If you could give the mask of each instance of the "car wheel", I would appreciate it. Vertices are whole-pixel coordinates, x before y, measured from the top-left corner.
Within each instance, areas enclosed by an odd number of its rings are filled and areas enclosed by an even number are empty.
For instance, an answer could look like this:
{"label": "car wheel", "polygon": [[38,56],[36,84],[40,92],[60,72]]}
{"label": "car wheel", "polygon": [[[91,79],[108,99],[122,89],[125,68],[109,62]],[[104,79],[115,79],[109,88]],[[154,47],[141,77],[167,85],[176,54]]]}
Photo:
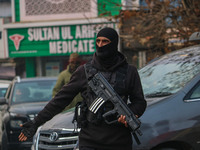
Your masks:
{"label": "car wheel", "polygon": [[4,129],[2,136],[1,150],[8,150],[8,144],[7,146],[8,143],[6,131]]}

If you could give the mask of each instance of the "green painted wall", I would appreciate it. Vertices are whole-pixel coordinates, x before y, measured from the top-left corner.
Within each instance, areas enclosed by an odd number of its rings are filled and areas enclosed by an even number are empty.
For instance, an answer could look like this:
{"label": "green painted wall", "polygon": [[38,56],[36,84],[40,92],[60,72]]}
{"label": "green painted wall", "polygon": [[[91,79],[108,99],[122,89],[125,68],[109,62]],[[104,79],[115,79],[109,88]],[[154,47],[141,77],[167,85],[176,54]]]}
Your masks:
{"label": "green painted wall", "polygon": [[20,6],[19,1],[21,0],[16,0],[14,1],[15,9],[15,22],[20,22]]}
{"label": "green painted wall", "polygon": [[36,72],[35,69],[36,71],[35,67],[36,69],[35,62],[35,58],[31,57],[29,58],[25,58],[26,70],[26,77],[35,77],[36,76]]}
{"label": "green painted wall", "polygon": [[101,17],[106,16],[112,16],[119,15],[121,8],[121,0],[98,0],[98,15],[99,17],[103,16]]}

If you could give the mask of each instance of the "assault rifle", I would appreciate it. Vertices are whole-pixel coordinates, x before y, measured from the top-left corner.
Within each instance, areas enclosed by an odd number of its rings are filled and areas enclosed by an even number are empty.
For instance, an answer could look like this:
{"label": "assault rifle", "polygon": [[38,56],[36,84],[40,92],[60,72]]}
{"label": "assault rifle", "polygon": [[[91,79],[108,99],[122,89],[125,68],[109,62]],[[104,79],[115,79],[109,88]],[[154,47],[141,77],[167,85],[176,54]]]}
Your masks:
{"label": "assault rifle", "polygon": [[123,115],[126,117],[126,121],[138,145],[140,142],[136,134],[137,132],[141,137],[142,133],[139,128],[141,124],[141,123],[139,120],[133,113],[127,105],[122,99],[115,91],[110,84],[104,77],[101,73],[98,73],[94,75],[92,79],[88,81],[89,86],[90,86],[93,91],[97,96],[97,97],[91,105],[90,104],[89,110],[95,114],[98,110],[106,101],[111,101],[114,106],[115,107],[111,110],[103,114],[103,116],[105,120],[106,123],[110,124],[114,122],[115,121],[109,121],[105,118],[110,118],[108,117],[117,114],[118,116]]}

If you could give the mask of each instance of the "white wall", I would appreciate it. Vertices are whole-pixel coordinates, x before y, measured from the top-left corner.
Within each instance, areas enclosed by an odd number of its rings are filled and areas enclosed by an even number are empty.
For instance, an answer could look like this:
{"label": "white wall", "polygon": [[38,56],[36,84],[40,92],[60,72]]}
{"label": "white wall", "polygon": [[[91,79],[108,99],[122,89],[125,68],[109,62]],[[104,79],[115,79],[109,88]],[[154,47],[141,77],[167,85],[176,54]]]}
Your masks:
{"label": "white wall", "polygon": [[[0,43],[0,59],[5,58],[9,57],[8,56],[7,52],[5,51],[5,47],[4,45],[5,41],[3,39],[5,32],[3,32],[3,22],[6,23],[10,21],[11,13],[12,15],[11,8],[11,2],[0,2],[0,30],[1,34]],[[4,17],[4,21],[3,19]]]}
{"label": "white wall", "polygon": [[11,17],[11,2],[0,2],[0,18],[3,17]]}
{"label": "white wall", "polygon": [[138,9],[139,5],[139,0],[122,0],[122,2],[123,8],[121,9],[126,10],[134,10]]}
{"label": "white wall", "polygon": [[1,34],[0,43],[0,59],[4,58],[8,58],[8,54],[5,49],[5,44],[4,46],[5,41],[3,40],[5,36],[5,29],[3,32],[3,18],[0,18],[0,30]]}

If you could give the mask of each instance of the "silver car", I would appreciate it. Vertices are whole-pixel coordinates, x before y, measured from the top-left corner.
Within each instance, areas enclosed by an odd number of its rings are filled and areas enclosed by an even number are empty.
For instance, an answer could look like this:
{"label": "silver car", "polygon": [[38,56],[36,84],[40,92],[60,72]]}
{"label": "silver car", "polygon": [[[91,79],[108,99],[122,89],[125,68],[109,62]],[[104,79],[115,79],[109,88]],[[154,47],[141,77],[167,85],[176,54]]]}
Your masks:
{"label": "silver car", "polygon": [[49,121],[44,124],[43,126],[39,127],[35,135],[33,143],[32,150],[57,150],[55,149],[64,150],[73,150],[76,146],[77,145],[79,129],[77,129],[75,125],[72,122],[74,114],[74,108],[71,109],[60,113],[53,118]]}
{"label": "silver car", "polygon": [[0,80],[0,97],[4,97],[9,85],[11,82],[12,81],[6,80]]}

